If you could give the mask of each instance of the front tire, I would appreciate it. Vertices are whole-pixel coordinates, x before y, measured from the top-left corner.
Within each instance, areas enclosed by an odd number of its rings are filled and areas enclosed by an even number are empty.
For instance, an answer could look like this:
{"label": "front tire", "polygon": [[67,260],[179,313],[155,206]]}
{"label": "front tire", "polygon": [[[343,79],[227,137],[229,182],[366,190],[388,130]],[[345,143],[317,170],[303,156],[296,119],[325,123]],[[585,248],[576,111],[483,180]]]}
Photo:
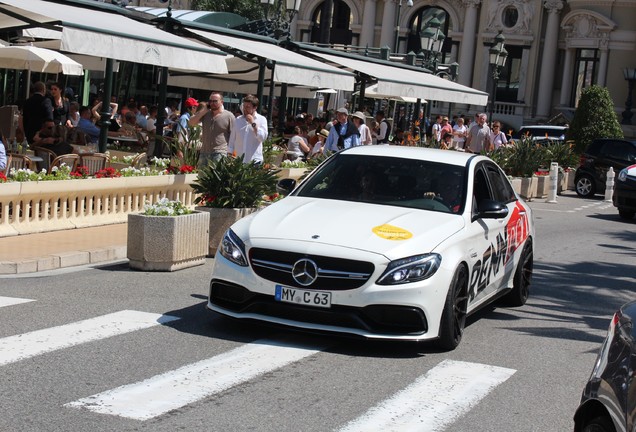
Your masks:
{"label": "front tire", "polygon": [[583,174],[576,180],[575,189],[576,193],[580,196],[586,198],[592,198],[595,194],[595,184],[593,178],[587,174]]}
{"label": "front tire", "polygon": [[599,416],[594,418],[587,422],[581,432],[616,432],[616,430],[610,419],[606,417]]}
{"label": "front tire", "polygon": [[445,351],[450,351],[455,349],[461,341],[463,335],[467,313],[468,295],[468,270],[464,265],[460,265],[454,275],[448,292],[444,309],[440,323],[439,339],[437,343],[438,347]]}
{"label": "front tire", "polygon": [[529,296],[529,291],[533,270],[533,252],[531,243],[528,241],[524,247],[513,279],[513,289],[503,299],[506,304],[514,307],[523,306],[526,302]]}

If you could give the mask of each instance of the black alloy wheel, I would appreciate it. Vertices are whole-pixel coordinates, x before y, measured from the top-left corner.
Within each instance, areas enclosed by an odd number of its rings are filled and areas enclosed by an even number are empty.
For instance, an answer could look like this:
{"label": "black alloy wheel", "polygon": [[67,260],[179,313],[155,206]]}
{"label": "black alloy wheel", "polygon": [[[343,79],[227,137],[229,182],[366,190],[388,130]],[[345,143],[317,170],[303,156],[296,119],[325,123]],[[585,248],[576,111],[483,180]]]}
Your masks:
{"label": "black alloy wheel", "polygon": [[445,351],[453,350],[460,344],[463,334],[466,320],[467,312],[468,297],[467,293],[468,289],[468,271],[465,265],[461,264],[456,271],[453,277],[447,296],[445,305],[440,324],[440,328],[439,339],[437,343],[438,347]]}
{"label": "black alloy wheel", "polygon": [[533,254],[532,245],[528,239],[523,249],[514,277],[512,290],[503,299],[506,304],[514,307],[523,306],[526,302],[529,296],[529,293],[533,270]]}
{"label": "black alloy wheel", "polygon": [[608,417],[600,416],[592,419],[586,423],[581,432],[617,432],[611,420]]}

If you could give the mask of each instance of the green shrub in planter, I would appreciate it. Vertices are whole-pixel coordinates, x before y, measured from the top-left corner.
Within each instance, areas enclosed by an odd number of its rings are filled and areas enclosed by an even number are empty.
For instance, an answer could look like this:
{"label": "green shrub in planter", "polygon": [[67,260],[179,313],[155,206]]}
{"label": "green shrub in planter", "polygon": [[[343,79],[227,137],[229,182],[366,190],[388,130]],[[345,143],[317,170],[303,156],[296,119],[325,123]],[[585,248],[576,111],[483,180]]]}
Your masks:
{"label": "green shrub in planter", "polygon": [[624,136],[608,90],[603,87],[593,85],[583,89],[578,107],[575,112],[574,118],[565,139],[575,141],[575,152],[581,154],[592,141],[597,138],[623,138]]}
{"label": "green shrub in planter", "polygon": [[531,137],[525,136],[518,140],[511,146],[502,147],[486,155],[492,159],[505,171],[507,175],[515,177],[529,177],[533,175],[536,170],[544,164],[547,157],[547,148],[535,142]]}
{"label": "green shrub in planter", "polygon": [[197,180],[191,185],[195,192],[201,194],[194,200],[197,205],[216,208],[252,208],[257,207],[261,204],[264,195],[270,195],[276,192],[276,184],[279,178],[275,175],[277,171],[264,168],[260,165],[253,162],[244,163],[243,156],[235,158],[224,158],[217,162],[211,162],[205,167],[199,170]]}
{"label": "green shrub in planter", "polygon": [[549,168],[551,163],[554,162],[558,163],[560,168],[566,168],[577,167],[580,159],[574,151],[574,142],[561,141],[555,140],[556,141],[551,141],[545,146],[544,159],[542,166],[548,168]]}

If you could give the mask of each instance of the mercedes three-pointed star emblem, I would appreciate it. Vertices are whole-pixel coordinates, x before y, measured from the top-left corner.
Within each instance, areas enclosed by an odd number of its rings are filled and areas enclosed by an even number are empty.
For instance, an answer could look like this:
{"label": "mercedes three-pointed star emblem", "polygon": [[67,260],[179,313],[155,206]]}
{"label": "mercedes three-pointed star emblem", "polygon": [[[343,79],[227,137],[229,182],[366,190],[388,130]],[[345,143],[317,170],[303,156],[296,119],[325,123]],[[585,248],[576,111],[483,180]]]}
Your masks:
{"label": "mercedes three-pointed star emblem", "polygon": [[309,286],[317,279],[318,275],[318,267],[316,263],[310,259],[304,258],[297,261],[294,265],[292,269],[292,276],[295,281],[302,286]]}

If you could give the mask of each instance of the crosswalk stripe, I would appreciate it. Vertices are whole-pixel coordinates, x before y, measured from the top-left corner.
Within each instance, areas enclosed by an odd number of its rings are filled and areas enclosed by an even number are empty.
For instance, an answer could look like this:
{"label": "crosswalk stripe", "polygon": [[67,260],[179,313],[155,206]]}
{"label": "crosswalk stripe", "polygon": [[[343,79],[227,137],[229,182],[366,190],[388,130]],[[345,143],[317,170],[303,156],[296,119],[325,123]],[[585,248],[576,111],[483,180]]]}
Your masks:
{"label": "crosswalk stripe", "polygon": [[36,300],[19,298],[7,297],[0,297],[0,307],[10,306],[34,301]]}
{"label": "crosswalk stripe", "polygon": [[308,346],[288,340],[282,341],[263,339],[216,356],[158,375],[137,383],[126,385],[65,404],[68,407],[83,408],[99,413],[115,415],[138,420],[147,420],[220,392],[247,381],[257,376],[274,370],[312,355],[325,349],[327,347]]}
{"label": "crosswalk stripe", "polygon": [[180,319],[179,318],[167,315],[127,310],[113,313],[64,325],[44,329],[0,339],[0,366],[8,364],[38,355],[88,342],[147,328]]}
{"label": "crosswalk stripe", "polygon": [[482,364],[445,360],[439,364],[406,388],[343,427],[340,432],[368,431],[372,430],[408,432],[440,432],[468,411],[497,386],[505,381],[516,372],[515,370]]}

